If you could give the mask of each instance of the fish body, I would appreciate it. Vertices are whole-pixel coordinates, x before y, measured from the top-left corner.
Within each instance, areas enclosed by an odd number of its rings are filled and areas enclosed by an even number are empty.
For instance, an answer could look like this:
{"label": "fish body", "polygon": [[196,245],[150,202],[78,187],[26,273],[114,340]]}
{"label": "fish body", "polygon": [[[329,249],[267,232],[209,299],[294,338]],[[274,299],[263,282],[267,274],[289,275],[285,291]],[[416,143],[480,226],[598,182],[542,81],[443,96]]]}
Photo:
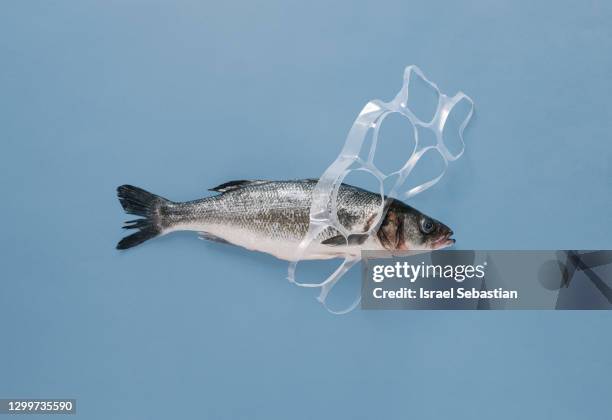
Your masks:
{"label": "fish body", "polygon": [[[307,234],[310,223],[310,208],[314,189],[318,181],[314,179],[291,181],[232,181],[211,189],[220,194],[196,200],[185,202],[172,202],[136,187],[125,185],[118,188],[119,199],[126,212],[144,217],[126,223],[125,229],[137,228],[139,231],[125,238],[117,245],[118,250],[130,248],[156,236],[178,231],[198,231],[202,238],[237,245],[250,250],[265,252],[283,260],[293,260],[298,246]],[[349,254],[358,255],[362,249],[384,250],[438,249],[453,244],[452,231],[446,226],[398,200],[388,200],[383,221],[374,235],[366,235],[382,210],[382,197],[378,194],[343,183],[338,189],[337,210],[338,221],[349,231],[355,234],[346,238],[333,228],[329,227],[322,231],[302,259],[325,259],[343,256]]]}

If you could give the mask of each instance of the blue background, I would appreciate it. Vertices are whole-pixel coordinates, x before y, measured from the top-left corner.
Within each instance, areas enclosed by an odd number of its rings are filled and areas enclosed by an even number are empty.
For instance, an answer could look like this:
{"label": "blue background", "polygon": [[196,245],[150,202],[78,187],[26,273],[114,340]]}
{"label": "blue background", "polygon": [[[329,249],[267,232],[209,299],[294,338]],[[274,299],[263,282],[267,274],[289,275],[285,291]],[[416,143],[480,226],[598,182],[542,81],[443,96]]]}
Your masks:
{"label": "blue background", "polygon": [[612,6],[606,1],[473,1],[457,2],[310,2],[4,1],[0,7],[0,187],[2,194],[0,313],[0,397],[77,397],[80,419],[122,418],[309,419],[314,418],[609,419],[611,316],[608,312],[357,312],[341,317],[331,316],[316,303],[311,292],[286,282],[286,264],[265,255],[198,241],[193,233],[170,235],[123,254],[114,249],[125,216],[115,198],[115,187],[123,183],[138,185],[177,201],[202,197],[210,187],[235,178],[285,179],[318,176],[336,155],[356,114],[370,98],[390,99],[399,87],[404,66],[415,62],[446,92],[466,91],[476,102],[477,113],[466,135],[467,151],[437,187],[417,198],[418,207],[454,227],[460,248],[515,249],[611,248],[612,217],[612,111]]}

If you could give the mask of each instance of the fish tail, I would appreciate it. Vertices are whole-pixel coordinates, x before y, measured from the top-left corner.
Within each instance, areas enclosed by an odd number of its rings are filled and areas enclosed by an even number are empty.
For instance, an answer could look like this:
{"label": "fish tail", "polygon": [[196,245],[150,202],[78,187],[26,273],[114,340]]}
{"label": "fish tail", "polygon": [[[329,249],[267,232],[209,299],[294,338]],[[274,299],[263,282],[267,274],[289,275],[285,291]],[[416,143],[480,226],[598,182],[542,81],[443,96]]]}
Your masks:
{"label": "fish tail", "polygon": [[117,192],[118,198],[125,212],[132,215],[142,216],[142,218],[125,222],[124,229],[138,229],[138,232],[125,237],[117,244],[116,248],[121,250],[131,248],[140,244],[161,234],[163,230],[161,222],[161,208],[170,203],[170,201],[137,187],[129,185],[122,185],[117,188]]}

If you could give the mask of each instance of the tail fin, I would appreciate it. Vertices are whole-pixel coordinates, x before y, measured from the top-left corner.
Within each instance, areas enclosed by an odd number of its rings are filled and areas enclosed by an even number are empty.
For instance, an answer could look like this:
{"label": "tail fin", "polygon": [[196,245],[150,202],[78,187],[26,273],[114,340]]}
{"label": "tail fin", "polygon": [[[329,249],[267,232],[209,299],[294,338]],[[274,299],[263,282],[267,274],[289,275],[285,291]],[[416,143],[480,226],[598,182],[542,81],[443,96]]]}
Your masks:
{"label": "tail fin", "polygon": [[116,248],[121,250],[131,248],[157,236],[162,233],[162,229],[160,217],[160,208],[169,201],[163,198],[139,188],[129,185],[123,185],[117,188],[117,194],[120,202],[125,212],[131,214],[144,217],[143,218],[132,220],[125,223],[124,229],[139,229],[139,231],[123,238],[117,245]]}

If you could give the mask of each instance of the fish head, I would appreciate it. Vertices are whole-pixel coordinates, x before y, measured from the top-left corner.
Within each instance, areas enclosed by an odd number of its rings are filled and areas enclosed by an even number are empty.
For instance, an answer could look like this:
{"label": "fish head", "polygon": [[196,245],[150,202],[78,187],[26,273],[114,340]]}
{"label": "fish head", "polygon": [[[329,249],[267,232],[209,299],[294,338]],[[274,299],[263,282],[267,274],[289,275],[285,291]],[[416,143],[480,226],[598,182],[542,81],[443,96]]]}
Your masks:
{"label": "fish head", "polygon": [[454,244],[456,240],[452,238],[453,230],[441,222],[424,214],[417,210],[399,201],[395,201],[390,206],[378,232],[378,238],[384,248],[391,250],[435,250],[445,248]]}
{"label": "fish head", "polygon": [[411,218],[411,223],[417,226],[418,230],[411,226],[410,231],[412,235],[406,235],[406,244],[408,249],[418,249],[435,250],[445,248],[455,244],[455,239],[451,236],[455,233],[448,226],[441,222],[421,213],[418,217]]}

